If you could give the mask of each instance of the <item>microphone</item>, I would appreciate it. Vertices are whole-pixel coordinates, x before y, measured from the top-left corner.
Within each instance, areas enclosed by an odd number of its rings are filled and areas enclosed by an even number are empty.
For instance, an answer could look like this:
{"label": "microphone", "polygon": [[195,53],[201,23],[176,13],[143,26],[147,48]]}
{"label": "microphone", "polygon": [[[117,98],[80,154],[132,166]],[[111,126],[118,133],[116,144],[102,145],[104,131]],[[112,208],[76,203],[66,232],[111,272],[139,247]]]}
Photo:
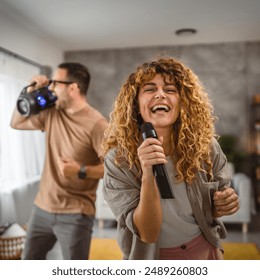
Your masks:
{"label": "microphone", "polygon": [[[161,198],[166,199],[170,199],[175,197],[170,187],[170,181],[164,164],[157,164],[153,166],[153,171],[161,196]],[[146,122],[141,125],[141,131],[143,140],[145,140],[148,138],[154,138],[158,139],[157,133],[156,132],[151,122]]]}

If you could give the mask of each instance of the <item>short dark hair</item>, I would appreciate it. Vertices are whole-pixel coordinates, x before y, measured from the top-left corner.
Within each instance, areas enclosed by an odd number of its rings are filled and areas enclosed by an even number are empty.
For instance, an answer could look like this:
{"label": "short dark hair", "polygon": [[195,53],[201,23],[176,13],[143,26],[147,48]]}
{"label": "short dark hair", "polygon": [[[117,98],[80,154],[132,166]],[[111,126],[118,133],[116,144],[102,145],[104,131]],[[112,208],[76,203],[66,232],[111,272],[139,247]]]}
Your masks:
{"label": "short dark hair", "polygon": [[65,62],[58,65],[58,68],[63,69],[64,69],[67,71],[67,75],[68,81],[72,81],[78,84],[80,91],[81,94],[83,95],[87,95],[87,93],[90,81],[90,75],[89,71],[87,67],[79,63],[73,62]]}

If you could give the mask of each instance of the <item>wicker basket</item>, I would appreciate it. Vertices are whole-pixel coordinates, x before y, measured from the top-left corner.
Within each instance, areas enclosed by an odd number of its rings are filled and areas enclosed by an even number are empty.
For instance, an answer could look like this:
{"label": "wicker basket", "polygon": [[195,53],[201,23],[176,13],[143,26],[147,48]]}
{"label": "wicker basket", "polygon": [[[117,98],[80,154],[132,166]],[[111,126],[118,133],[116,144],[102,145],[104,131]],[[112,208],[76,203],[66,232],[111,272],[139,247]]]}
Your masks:
{"label": "wicker basket", "polygon": [[24,248],[25,236],[20,236],[18,237],[0,237],[0,260],[16,260],[21,259],[21,256],[23,248]]}

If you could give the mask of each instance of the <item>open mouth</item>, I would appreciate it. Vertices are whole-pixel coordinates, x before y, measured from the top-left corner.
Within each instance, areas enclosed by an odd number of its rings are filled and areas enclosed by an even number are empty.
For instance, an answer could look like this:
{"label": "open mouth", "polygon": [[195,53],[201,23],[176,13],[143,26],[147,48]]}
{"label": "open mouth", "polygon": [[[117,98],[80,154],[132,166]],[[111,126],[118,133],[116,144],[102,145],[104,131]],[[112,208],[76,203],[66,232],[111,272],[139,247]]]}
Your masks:
{"label": "open mouth", "polygon": [[170,110],[170,109],[167,105],[159,104],[154,106],[151,108],[152,113],[153,112],[154,113],[158,111],[160,111],[169,112]]}

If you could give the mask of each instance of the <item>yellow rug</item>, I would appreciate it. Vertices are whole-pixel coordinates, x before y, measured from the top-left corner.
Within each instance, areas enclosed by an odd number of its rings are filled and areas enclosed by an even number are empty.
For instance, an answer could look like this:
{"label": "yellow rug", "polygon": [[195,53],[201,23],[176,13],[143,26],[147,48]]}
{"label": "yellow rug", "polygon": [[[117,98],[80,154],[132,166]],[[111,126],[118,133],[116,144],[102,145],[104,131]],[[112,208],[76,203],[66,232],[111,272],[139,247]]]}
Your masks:
{"label": "yellow rug", "polygon": [[116,240],[112,239],[92,239],[91,243],[89,260],[121,260],[123,259],[121,250]]}
{"label": "yellow rug", "polygon": [[[92,239],[90,251],[90,255],[89,260],[122,260],[122,253],[118,245],[116,240],[112,239]],[[260,253],[258,249],[254,243],[222,243],[225,251],[224,258],[226,260],[260,260]]]}
{"label": "yellow rug", "polygon": [[260,252],[256,245],[253,243],[223,243],[224,251],[224,259],[227,260],[260,260]]}

